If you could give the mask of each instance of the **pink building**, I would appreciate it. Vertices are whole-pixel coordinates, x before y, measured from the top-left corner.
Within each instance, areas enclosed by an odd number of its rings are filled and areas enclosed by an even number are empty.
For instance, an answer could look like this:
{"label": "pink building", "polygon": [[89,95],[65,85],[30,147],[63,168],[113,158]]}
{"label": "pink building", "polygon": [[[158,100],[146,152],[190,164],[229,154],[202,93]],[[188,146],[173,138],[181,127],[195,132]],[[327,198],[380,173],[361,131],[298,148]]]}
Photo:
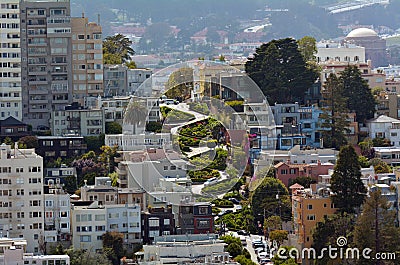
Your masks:
{"label": "pink building", "polygon": [[280,162],[274,166],[275,170],[275,177],[280,180],[288,187],[291,181],[298,177],[310,177],[318,182],[318,175],[327,175],[329,169],[334,169],[334,164],[330,163],[321,163],[319,160],[317,164],[293,164],[289,161],[285,162]]}

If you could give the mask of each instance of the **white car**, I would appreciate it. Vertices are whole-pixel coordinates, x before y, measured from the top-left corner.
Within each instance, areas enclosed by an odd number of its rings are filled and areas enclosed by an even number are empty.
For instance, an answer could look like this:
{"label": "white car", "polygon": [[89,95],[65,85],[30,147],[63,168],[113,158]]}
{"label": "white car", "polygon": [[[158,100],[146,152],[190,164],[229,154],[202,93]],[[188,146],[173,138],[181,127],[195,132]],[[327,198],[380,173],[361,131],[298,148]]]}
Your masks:
{"label": "white car", "polygon": [[218,182],[218,179],[214,177],[209,179],[205,182],[204,181],[204,186],[208,186],[214,184]]}

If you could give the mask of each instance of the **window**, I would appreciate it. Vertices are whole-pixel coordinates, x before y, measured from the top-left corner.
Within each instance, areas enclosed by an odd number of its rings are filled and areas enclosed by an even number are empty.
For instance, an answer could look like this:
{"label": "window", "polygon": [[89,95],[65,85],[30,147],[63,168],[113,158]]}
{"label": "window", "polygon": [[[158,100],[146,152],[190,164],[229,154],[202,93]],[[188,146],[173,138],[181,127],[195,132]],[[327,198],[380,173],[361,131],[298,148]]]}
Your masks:
{"label": "window", "polygon": [[170,219],[164,219],[164,225],[170,225]]}
{"label": "window", "polygon": [[89,235],[81,235],[80,238],[80,242],[91,242],[91,236]]}
{"label": "window", "polygon": [[286,175],[288,172],[288,170],[286,169],[282,169],[281,172],[282,175]]}
{"label": "window", "polygon": [[314,214],[312,215],[307,215],[307,220],[311,221],[315,221],[315,215]]}
{"label": "window", "polygon": [[312,210],[313,209],[313,205],[312,204],[308,204],[307,207],[308,210]]}
{"label": "window", "polygon": [[104,221],[106,219],[106,215],[104,214],[97,214],[94,216],[94,220],[97,221]]}
{"label": "window", "polygon": [[150,218],[149,221],[149,227],[159,227],[159,219],[157,218]]}

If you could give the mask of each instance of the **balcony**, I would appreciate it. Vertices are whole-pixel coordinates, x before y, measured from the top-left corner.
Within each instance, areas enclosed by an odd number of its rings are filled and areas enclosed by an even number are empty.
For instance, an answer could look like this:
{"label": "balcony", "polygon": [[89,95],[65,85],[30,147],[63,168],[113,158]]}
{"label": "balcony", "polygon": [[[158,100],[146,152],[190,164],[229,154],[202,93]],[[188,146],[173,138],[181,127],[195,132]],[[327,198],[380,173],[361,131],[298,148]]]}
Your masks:
{"label": "balcony", "polygon": [[36,113],[48,113],[49,111],[50,110],[46,108],[45,110],[45,108],[39,109],[41,108],[37,109],[39,108],[34,108],[30,107],[29,110],[29,112]]}
{"label": "balcony", "polygon": [[69,148],[78,149],[87,149],[87,145],[85,144],[73,144],[69,146]]}
{"label": "balcony", "polygon": [[50,102],[46,99],[30,99],[29,102],[31,104],[47,104]]}
{"label": "balcony", "polygon": [[31,88],[28,90],[28,94],[31,95],[43,95],[48,94],[48,90],[44,88]]}
{"label": "balcony", "polygon": [[118,183],[120,187],[127,187],[125,186],[129,183],[127,182],[129,181],[125,180],[118,179],[117,182]]}
{"label": "balcony", "polygon": [[126,176],[127,175],[127,171],[124,169],[119,169],[117,166],[116,170],[117,174],[121,176],[124,175],[122,176]]}
{"label": "balcony", "polygon": [[31,85],[47,85],[48,83],[48,81],[46,80],[29,80],[28,84]]}

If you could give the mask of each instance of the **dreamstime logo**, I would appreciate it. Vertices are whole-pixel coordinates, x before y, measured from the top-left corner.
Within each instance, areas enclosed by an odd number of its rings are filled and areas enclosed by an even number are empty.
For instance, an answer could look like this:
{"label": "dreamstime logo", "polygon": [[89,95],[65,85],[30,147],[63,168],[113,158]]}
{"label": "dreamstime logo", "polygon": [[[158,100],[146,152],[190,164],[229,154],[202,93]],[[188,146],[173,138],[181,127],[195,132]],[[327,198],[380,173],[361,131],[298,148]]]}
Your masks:
{"label": "dreamstime logo", "polygon": [[341,236],[337,238],[336,242],[338,247],[342,247],[347,245],[347,238],[345,237]]}
{"label": "dreamstime logo", "polygon": [[337,238],[336,243],[337,247],[330,245],[327,247],[323,248],[318,252],[313,248],[304,248],[300,251],[295,248],[288,249],[282,247],[278,249],[277,254],[278,258],[283,259],[287,259],[291,258],[297,260],[301,258],[302,259],[314,260],[328,258],[333,260],[336,259],[347,259],[386,260],[396,260],[397,256],[395,252],[380,252],[374,254],[372,249],[368,248],[360,249],[356,248],[346,247],[348,242],[346,237],[341,236]]}

